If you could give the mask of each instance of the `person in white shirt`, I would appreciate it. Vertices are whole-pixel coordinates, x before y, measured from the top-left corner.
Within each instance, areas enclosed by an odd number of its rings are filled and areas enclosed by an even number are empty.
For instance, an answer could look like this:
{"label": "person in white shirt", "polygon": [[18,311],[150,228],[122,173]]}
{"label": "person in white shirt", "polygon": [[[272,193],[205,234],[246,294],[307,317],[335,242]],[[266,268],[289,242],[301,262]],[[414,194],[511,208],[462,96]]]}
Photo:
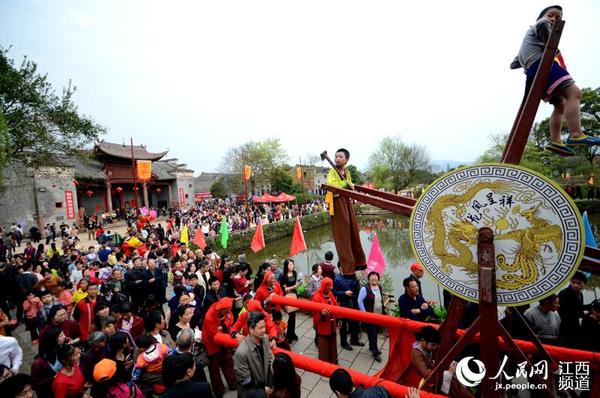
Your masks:
{"label": "person in white shirt", "polygon": [[0,336],[0,363],[8,367],[14,374],[18,373],[22,363],[23,359],[23,354],[22,350],[17,341],[14,337],[6,336]]}

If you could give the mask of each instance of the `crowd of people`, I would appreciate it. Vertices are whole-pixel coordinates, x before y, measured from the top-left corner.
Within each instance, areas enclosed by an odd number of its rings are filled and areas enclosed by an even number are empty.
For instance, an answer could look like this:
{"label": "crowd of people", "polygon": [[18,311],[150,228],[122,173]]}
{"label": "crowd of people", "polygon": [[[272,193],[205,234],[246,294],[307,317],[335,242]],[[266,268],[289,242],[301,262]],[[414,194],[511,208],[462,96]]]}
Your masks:
{"label": "crowd of people", "polygon": [[[0,362],[4,376],[1,387],[10,392],[7,396],[73,397],[88,395],[95,397],[146,397],[223,396],[227,390],[236,390],[239,397],[300,397],[301,381],[288,354],[272,351],[276,346],[287,350],[298,339],[295,328],[296,309],[272,303],[273,294],[293,296],[302,282],[291,258],[281,262],[270,260],[253,269],[242,254],[233,259],[225,254],[218,255],[209,247],[194,250],[178,240],[183,224],[192,228],[195,221],[202,221],[204,212],[178,213],[162,227],[159,223],[130,223],[120,245],[114,242],[114,234],[104,232],[99,242],[84,246],[76,235],[58,233],[46,244],[28,239],[0,261]],[[332,263],[333,253],[327,252],[323,263],[315,264],[312,287],[325,302],[338,298],[343,305],[371,311],[384,311],[378,275],[370,275],[371,287],[345,286],[338,269]],[[314,317],[315,337],[321,359],[337,363],[335,318],[317,313]],[[390,397],[383,388],[365,389],[352,383],[336,384],[336,377],[351,377],[341,373],[331,379],[331,388],[342,396]],[[11,335],[23,323],[37,354],[26,373],[19,373],[23,360],[23,351],[17,339]],[[357,326],[347,321],[350,344],[359,345]],[[374,357],[379,357],[375,328],[369,337]],[[216,338],[220,334],[235,338],[235,350]],[[322,325],[332,326],[328,336]],[[346,342],[343,349],[353,349]]]}

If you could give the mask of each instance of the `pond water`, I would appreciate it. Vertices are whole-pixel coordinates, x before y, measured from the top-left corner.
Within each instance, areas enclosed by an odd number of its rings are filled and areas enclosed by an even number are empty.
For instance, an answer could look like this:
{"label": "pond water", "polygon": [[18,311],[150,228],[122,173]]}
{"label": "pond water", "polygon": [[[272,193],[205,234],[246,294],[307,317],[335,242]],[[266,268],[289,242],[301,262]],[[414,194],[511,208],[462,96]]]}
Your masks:
{"label": "pond water", "polygon": [[[386,272],[392,277],[394,286],[393,293],[396,298],[405,292],[401,281],[410,275],[409,267],[416,259],[412,252],[408,238],[409,218],[385,212],[381,212],[374,215],[362,215],[358,216],[361,227],[360,236],[361,242],[367,258],[372,244],[373,236],[377,234],[386,262]],[[308,247],[308,251],[293,256],[297,271],[305,275],[311,275],[310,269],[314,263],[321,263],[324,259],[324,253],[329,250],[336,254],[335,246],[332,238],[330,225],[303,232]],[[247,260],[256,270],[259,264],[272,257],[276,257],[279,261],[280,265],[289,255],[291,236],[267,243],[265,249],[256,253],[248,251]],[[442,290],[426,272],[422,280],[423,295],[428,300],[442,302]],[[584,302],[588,303],[600,295],[600,289],[584,291]],[[600,215],[589,217],[596,236],[600,225]],[[333,261],[337,264],[337,255]]]}

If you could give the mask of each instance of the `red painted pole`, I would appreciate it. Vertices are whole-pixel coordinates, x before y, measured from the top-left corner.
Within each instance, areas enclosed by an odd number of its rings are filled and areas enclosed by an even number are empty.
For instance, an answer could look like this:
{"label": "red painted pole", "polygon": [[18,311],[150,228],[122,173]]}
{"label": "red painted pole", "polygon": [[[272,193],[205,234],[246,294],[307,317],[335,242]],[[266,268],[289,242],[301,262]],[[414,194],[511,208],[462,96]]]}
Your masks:
{"label": "red painted pole", "polygon": [[[337,317],[351,319],[386,327],[414,333],[421,330],[421,328],[428,325],[438,328],[441,325],[415,321],[403,318],[365,312],[357,310],[313,302],[305,299],[297,299],[276,295],[271,296],[271,303],[282,305],[288,305],[310,311],[318,311],[327,308]],[[548,345],[543,345],[555,361],[589,361],[591,369],[600,370],[600,353],[560,347]],[[526,353],[536,353],[538,350],[534,343],[522,340],[514,340],[517,345]],[[499,345],[502,350],[510,350],[509,346],[500,340]],[[459,329],[456,333],[456,338],[462,337],[466,330]],[[474,344],[479,342],[479,333],[473,339]]]}
{"label": "red painted pole", "polygon": [[[291,358],[295,367],[326,377],[330,377],[335,370],[342,367],[338,365],[334,365],[317,359],[310,358],[294,352],[276,348],[272,351],[276,353],[280,352],[288,354]],[[407,387],[388,380],[366,375],[351,369],[345,368],[350,374],[355,384],[365,386],[363,387],[381,386],[385,388],[391,395],[397,398],[404,398],[408,391]],[[215,343],[230,347],[236,348],[238,344],[237,340],[224,333],[217,333],[215,336]],[[441,398],[446,396],[431,393],[424,391],[420,391],[420,398]]]}

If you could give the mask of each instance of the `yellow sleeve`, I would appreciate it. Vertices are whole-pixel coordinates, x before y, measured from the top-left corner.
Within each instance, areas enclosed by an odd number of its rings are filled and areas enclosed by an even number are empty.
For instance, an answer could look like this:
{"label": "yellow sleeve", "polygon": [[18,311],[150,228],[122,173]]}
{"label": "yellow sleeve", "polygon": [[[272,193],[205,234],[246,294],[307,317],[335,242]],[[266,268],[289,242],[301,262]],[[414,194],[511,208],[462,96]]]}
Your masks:
{"label": "yellow sleeve", "polygon": [[[348,187],[346,181],[341,179],[337,172],[333,167],[329,172],[327,178],[327,184],[331,186],[344,189]],[[347,171],[347,175],[349,175],[348,173]]]}

